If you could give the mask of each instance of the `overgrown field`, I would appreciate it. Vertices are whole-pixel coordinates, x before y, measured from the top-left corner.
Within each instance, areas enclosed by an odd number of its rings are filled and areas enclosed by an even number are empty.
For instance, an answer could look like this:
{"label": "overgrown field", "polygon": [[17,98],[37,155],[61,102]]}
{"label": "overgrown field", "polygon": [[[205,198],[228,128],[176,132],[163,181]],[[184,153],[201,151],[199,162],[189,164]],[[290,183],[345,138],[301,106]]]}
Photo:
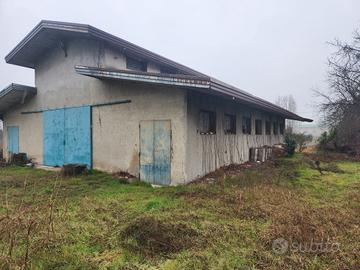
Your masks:
{"label": "overgrown field", "polygon": [[0,269],[353,269],[360,270],[360,162],[329,160],[320,163],[320,169],[307,157],[298,155],[293,158],[286,158],[244,170],[225,170],[226,175],[210,182],[204,181],[184,186],[155,188],[143,183],[129,184],[110,175],[94,171],[86,175],[73,178],[62,178],[55,172],[19,167],[0,168]]}

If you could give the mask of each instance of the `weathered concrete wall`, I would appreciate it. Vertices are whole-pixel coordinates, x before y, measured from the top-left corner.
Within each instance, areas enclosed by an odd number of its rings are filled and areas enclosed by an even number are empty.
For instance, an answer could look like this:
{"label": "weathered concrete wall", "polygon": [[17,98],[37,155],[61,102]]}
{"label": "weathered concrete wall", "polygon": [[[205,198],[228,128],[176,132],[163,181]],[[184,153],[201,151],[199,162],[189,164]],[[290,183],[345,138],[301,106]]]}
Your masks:
{"label": "weathered concrete wall", "polygon": [[[200,177],[225,165],[243,163],[249,160],[249,148],[267,145],[273,145],[282,142],[283,135],[273,135],[272,124],[271,127],[271,135],[265,135],[265,121],[270,119],[269,114],[260,112],[230,100],[226,100],[216,97],[188,91],[187,104],[187,133],[186,156],[186,179],[189,180]],[[212,135],[202,135],[199,131],[199,116],[200,110],[207,110],[216,112],[216,134]],[[236,115],[236,134],[225,134],[224,129],[224,113]],[[247,135],[242,133],[242,117],[251,115],[252,123],[252,135]],[[262,119],[263,129],[263,135],[255,135],[255,119]],[[283,119],[272,116],[270,120],[275,121],[283,122]]]}
{"label": "weathered concrete wall", "polygon": [[[10,112],[5,115],[5,125],[20,125],[20,152],[26,152],[30,156],[35,158],[37,162],[42,163],[42,151],[43,147],[42,134],[42,114],[34,114],[22,115],[20,111],[25,111],[73,107],[130,99],[132,103],[93,108],[93,168],[111,171],[122,170],[137,175],[138,171],[139,120],[171,120],[172,128],[172,184],[183,182],[184,178],[186,107],[185,92],[180,89],[156,86],[151,86],[127,82],[104,81],[76,74],[74,69],[74,65],[83,65],[124,69],[126,65],[125,57],[120,53],[97,42],[86,40],[76,40],[68,44],[67,55],[59,48],[49,51],[38,63],[35,70],[35,84],[39,93],[30,102]],[[154,73],[158,68],[153,64],[150,67]]]}
{"label": "weathered concrete wall", "polygon": [[171,172],[172,184],[181,183],[184,181],[185,137],[185,106],[184,91],[162,87],[140,85],[135,87],[126,87],[122,85],[110,83],[102,90],[108,95],[110,100],[123,99],[131,99],[132,103],[93,108],[93,145],[94,167],[100,169],[108,171],[116,171],[120,169],[128,172],[134,175],[138,175],[139,171],[139,124],[141,120],[171,120],[172,132],[172,153]]}
{"label": "weathered concrete wall", "polygon": [[4,141],[3,150],[4,156],[7,160],[8,156],[7,149],[7,127],[12,126],[19,126],[19,151],[23,152],[28,154],[28,158],[32,159],[35,162],[42,163],[43,158],[42,137],[43,139],[42,124],[42,114],[34,114],[22,115],[21,111],[25,110],[30,109],[29,103],[24,106],[16,108],[12,111],[5,114],[3,141]]}

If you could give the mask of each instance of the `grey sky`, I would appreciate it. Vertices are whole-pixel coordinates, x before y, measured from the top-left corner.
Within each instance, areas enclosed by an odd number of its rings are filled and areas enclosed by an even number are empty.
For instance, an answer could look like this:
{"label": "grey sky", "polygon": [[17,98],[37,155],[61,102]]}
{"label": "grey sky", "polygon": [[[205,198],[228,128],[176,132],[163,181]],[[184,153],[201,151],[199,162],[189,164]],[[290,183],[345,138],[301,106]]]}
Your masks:
{"label": "grey sky", "polygon": [[114,0],[88,1],[63,0],[59,1],[44,1],[34,0],[30,1],[0,0],[0,57],[0,89],[12,82],[34,85],[33,70],[6,64],[3,57],[42,19],[76,22],[90,24],[164,56],[231,84],[272,102],[280,95],[293,94],[298,104],[298,113],[304,117],[317,118],[317,112],[312,105],[314,99],[311,89],[316,88],[325,89],[326,59],[333,49],[325,43],[336,38],[349,41],[354,30],[360,27],[360,0],[310,0],[294,1],[290,0],[204,1],[187,0],[183,1],[118,1]]}

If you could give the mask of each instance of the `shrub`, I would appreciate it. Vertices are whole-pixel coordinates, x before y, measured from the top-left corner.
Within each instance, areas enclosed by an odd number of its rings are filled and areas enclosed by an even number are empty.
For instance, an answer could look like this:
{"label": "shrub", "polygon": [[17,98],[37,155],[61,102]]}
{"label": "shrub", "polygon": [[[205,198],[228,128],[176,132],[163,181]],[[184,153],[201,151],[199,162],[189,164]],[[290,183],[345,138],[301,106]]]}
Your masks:
{"label": "shrub", "polygon": [[336,135],[336,131],[335,129],[331,129],[328,134],[326,131],[322,133],[318,139],[318,148],[322,150],[326,150],[329,149],[330,144],[335,141]]}
{"label": "shrub", "polygon": [[288,156],[290,156],[294,155],[295,151],[295,150],[297,146],[296,140],[294,138],[291,134],[286,134],[285,139],[285,150]]}

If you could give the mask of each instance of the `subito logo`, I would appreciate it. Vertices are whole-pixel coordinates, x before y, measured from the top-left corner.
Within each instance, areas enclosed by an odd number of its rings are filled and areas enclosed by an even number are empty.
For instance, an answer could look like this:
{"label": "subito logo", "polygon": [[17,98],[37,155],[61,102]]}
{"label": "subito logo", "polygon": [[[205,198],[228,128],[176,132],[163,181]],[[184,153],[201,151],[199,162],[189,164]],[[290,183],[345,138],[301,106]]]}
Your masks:
{"label": "subito logo", "polygon": [[285,239],[281,238],[278,238],[274,240],[272,244],[272,248],[273,252],[280,255],[285,254],[288,250],[289,246],[289,242]]}

